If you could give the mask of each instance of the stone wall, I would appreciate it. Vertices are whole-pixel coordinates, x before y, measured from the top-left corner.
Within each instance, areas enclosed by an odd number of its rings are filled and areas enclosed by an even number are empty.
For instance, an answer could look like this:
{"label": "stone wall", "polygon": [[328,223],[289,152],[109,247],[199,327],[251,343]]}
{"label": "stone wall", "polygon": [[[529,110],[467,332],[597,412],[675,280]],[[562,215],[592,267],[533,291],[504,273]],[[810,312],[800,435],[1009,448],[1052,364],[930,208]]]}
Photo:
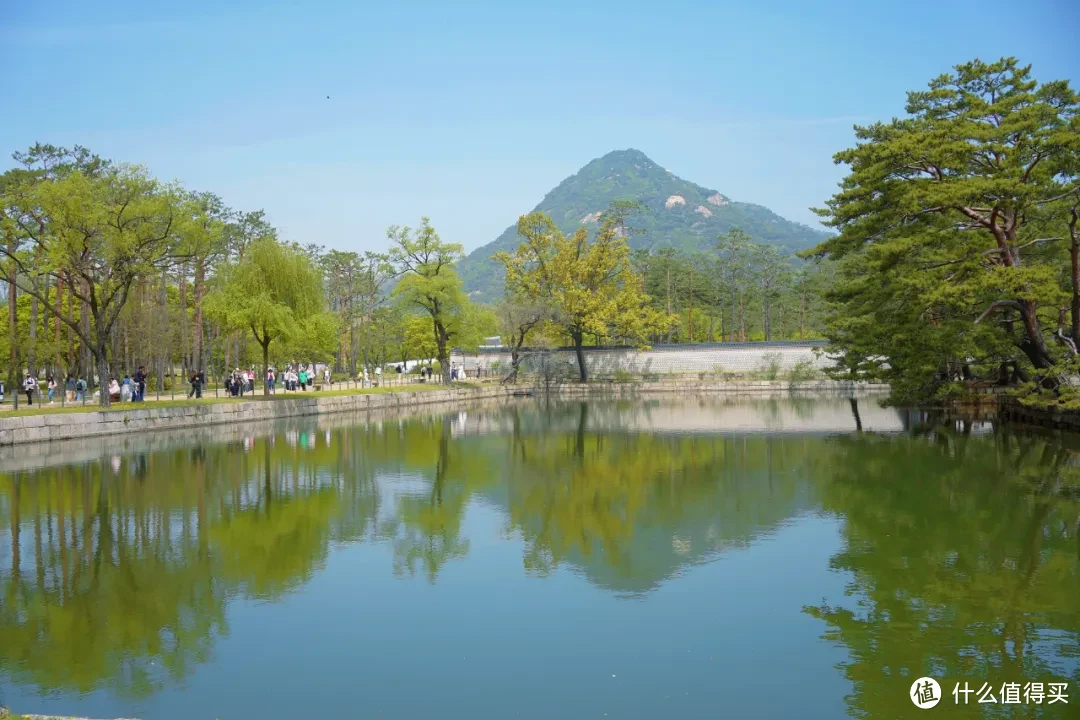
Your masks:
{"label": "stone wall", "polygon": [[[744,374],[760,371],[775,362],[781,372],[788,371],[800,362],[819,370],[832,366],[833,362],[821,351],[823,344],[819,342],[748,342],[744,343],[720,343],[689,345],[660,345],[641,351],[631,348],[585,348],[586,365],[592,377],[612,376],[620,372],[639,377],[652,375],[718,373]],[[511,355],[507,349],[482,348],[478,353],[465,354],[455,351],[450,359],[469,374],[480,370],[487,374],[496,374],[511,367]],[[562,348],[542,353],[526,353],[523,363],[527,372],[538,372],[542,365],[567,368],[568,373],[577,374],[576,356],[572,349]]]}
{"label": "stone wall", "polygon": [[[477,388],[459,387],[442,390],[335,396],[310,396],[281,399],[154,408],[152,402],[134,409],[48,414],[0,418],[0,447],[81,438],[101,437],[119,442],[131,434],[162,429],[188,429],[223,424],[273,420],[333,413],[362,412],[510,397],[516,394],[544,392],[544,388],[525,385],[506,386],[494,385]],[[887,390],[883,385],[827,381],[811,381],[795,385],[781,381],[760,381],[730,382],[718,380],[621,383],[591,383],[587,385],[563,383],[546,388],[562,397],[608,396],[625,397],[661,393],[683,394],[710,393],[828,392],[849,394]]]}
{"label": "stone wall", "polygon": [[0,446],[98,436],[121,438],[131,433],[163,429],[181,429],[220,424],[257,421],[343,412],[351,412],[434,404],[509,395],[506,387],[493,386],[479,389],[468,388],[415,392],[401,392],[336,396],[313,395],[295,398],[155,408],[151,402],[136,409],[47,414],[0,418]]}

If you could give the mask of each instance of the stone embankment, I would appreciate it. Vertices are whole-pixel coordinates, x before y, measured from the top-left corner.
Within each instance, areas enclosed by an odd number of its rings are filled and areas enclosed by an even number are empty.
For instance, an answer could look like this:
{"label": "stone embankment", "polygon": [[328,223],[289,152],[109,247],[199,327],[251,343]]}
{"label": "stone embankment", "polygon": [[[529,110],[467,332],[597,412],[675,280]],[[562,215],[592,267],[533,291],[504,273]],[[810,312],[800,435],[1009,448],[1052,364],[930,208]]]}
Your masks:
{"label": "stone embankment", "polygon": [[592,396],[630,397],[657,393],[692,394],[736,394],[786,391],[816,393],[825,392],[850,394],[888,390],[886,385],[825,381],[794,383],[786,381],[713,381],[705,380],[620,384],[614,383],[560,384],[547,387],[526,385],[512,386],[459,387],[442,390],[327,396],[316,395],[244,402],[195,404],[179,407],[128,406],[132,409],[32,415],[0,418],[0,446],[6,446],[93,437],[122,438],[131,434],[154,430],[198,428],[213,425],[271,420],[335,413],[356,412],[436,405],[548,392],[569,398]]}

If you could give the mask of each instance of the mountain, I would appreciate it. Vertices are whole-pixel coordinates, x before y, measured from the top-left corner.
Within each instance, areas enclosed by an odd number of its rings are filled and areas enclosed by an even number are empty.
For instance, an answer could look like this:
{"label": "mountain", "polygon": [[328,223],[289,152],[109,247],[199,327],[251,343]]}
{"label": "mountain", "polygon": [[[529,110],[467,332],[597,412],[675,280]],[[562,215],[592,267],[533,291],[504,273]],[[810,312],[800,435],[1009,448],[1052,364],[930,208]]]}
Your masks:
{"label": "mountain", "polygon": [[[631,235],[630,246],[653,248],[671,246],[687,250],[709,250],[714,246],[717,236],[739,226],[757,242],[783,246],[793,251],[815,246],[827,237],[827,233],[783,218],[763,206],[735,201],[718,192],[682,179],[661,167],[639,150],[629,149],[609,153],[592,161],[550,191],[533,210],[547,212],[564,233],[572,233],[583,224],[594,230],[599,226],[599,217],[613,199],[639,200],[647,210],[630,223],[645,232]],[[460,263],[459,271],[467,290],[477,302],[495,302],[501,297],[503,286],[503,268],[490,258],[498,249],[512,252],[521,243],[514,223],[494,241],[473,251]]]}

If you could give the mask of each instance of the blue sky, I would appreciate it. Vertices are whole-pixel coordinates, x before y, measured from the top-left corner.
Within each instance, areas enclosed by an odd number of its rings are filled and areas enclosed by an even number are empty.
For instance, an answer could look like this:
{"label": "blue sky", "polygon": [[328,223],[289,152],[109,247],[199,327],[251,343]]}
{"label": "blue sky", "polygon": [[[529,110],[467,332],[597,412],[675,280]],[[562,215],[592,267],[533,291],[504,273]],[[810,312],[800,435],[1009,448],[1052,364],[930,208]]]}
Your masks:
{"label": "blue sky", "polygon": [[384,249],[386,227],[430,216],[443,237],[471,249],[491,241],[562,179],[609,150],[635,147],[676,174],[740,200],[761,203],[792,219],[813,223],[812,207],[829,197],[843,171],[831,162],[832,153],[853,143],[852,125],[902,114],[905,93],[963,61],[1013,55],[1033,65],[1036,78],[1080,80],[1080,52],[1076,44],[1080,4],[1063,0],[951,2],[647,2],[281,2],[66,2],[6,0],[0,19],[0,67],[4,67],[6,108],[0,115],[0,160],[36,141],[85,145],[106,157],[148,165],[157,176],[218,193],[238,210],[264,209],[287,238],[345,249]]}

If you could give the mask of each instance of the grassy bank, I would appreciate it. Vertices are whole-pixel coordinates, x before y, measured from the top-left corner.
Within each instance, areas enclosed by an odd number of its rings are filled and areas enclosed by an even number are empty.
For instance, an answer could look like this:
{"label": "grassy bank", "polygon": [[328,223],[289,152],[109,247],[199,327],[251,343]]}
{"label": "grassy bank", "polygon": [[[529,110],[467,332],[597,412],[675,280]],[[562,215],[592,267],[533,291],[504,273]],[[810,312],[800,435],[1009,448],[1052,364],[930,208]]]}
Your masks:
{"label": "grassy bank", "polygon": [[[306,398],[433,391],[447,389],[447,386],[439,384],[412,384],[367,388],[350,388],[346,389],[299,392],[279,392],[271,395],[249,394],[242,397],[221,397],[205,396],[201,399],[179,399],[159,400],[149,399],[144,403],[116,402],[106,410],[95,404],[61,406],[59,403],[26,407],[22,406],[16,411],[8,407],[0,417],[21,417],[51,414],[65,414],[95,412],[125,412],[134,410],[154,408],[173,408],[206,405],[248,402],[273,402]],[[477,383],[455,383],[452,387],[478,387]]]}

